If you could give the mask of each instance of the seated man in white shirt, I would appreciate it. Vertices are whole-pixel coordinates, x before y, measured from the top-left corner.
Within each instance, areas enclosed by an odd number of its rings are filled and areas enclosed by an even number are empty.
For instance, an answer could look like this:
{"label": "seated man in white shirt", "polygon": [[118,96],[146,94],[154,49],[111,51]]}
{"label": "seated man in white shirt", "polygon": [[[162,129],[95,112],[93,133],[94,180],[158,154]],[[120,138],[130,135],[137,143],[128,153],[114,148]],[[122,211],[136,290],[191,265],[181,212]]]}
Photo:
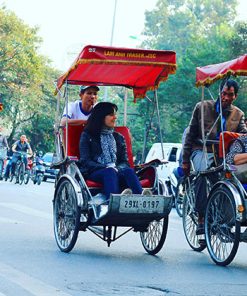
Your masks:
{"label": "seated man in white shirt", "polygon": [[66,116],[68,119],[68,123],[76,125],[84,124],[87,120],[91,113],[93,107],[97,101],[99,88],[95,85],[91,85],[87,86],[81,86],[79,95],[81,99],[74,102],[70,102],[68,105],[68,109],[66,114],[66,106],[64,109],[61,121],[61,125],[64,126],[66,123]]}

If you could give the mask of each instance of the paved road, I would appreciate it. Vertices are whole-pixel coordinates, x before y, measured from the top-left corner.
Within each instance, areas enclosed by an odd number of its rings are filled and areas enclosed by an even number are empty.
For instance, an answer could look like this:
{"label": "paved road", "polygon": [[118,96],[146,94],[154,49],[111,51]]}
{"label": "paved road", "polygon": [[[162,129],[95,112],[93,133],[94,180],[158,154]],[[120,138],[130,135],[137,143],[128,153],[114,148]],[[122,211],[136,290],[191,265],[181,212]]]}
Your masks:
{"label": "paved road", "polygon": [[39,186],[31,184],[21,186],[6,182],[0,182],[0,235],[1,239],[0,254],[0,295],[22,296],[33,295],[89,296],[94,295],[147,295],[151,296],[170,295],[247,295],[247,267],[246,244],[241,244],[237,255],[233,263],[227,268],[217,266],[212,262],[206,250],[200,254],[191,250],[185,240],[182,228],[181,220],[173,210],[170,216],[170,221],[167,239],[164,247],[157,256],[150,256],[145,253],[137,233],[132,232],[115,242],[108,248],[105,243],[89,232],[80,233],[76,246],[71,253],[66,254],[59,251],[54,239],[52,224],[52,201],[54,189],[54,183],[45,182]]}

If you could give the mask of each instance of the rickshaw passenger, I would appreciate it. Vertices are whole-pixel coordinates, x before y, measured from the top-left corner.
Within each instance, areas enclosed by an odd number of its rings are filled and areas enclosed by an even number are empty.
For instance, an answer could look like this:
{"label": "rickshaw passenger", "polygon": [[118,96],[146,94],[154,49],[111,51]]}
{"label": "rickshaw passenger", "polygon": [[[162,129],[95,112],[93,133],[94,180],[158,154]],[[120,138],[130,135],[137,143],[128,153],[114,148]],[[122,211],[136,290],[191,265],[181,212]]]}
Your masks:
{"label": "rickshaw passenger", "polygon": [[66,117],[68,117],[68,123],[76,125],[83,124],[85,124],[92,111],[93,106],[94,106],[97,101],[99,88],[95,85],[91,85],[87,86],[81,86],[79,95],[81,99],[74,102],[70,102],[68,105],[68,114],[66,114],[66,106],[64,109],[61,121],[61,126],[65,126],[66,122]]}
{"label": "rickshaw passenger", "polygon": [[80,138],[80,169],[84,176],[93,181],[103,183],[103,193],[108,200],[111,193],[119,193],[125,188],[124,194],[131,194],[132,191],[135,194],[142,194],[142,188],[139,180],[134,170],[129,167],[125,139],[121,134],[114,132],[114,128],[117,117],[116,113],[118,109],[116,105],[108,102],[102,102],[95,105]]}
{"label": "rickshaw passenger", "polygon": [[[195,107],[190,121],[189,128],[187,133],[183,150],[183,160],[182,167],[186,175],[188,175],[190,171],[190,160],[192,160],[195,171],[203,171],[210,167],[213,163],[214,159],[213,151],[208,148],[208,163],[203,156],[203,149],[202,145],[198,144],[197,141],[202,139],[201,121],[201,101]],[[239,87],[236,81],[232,80],[223,80],[220,86],[220,97],[222,105],[223,115],[223,127],[225,131],[230,131],[240,133],[247,133],[247,128],[244,119],[244,113],[238,108],[232,104],[237,97]],[[197,180],[195,191],[196,199],[195,206],[198,213],[198,222],[196,234],[199,235],[204,233],[204,218],[207,201],[206,186],[207,186],[205,177],[200,176]],[[220,112],[219,97],[215,103],[213,100],[204,101],[204,123],[205,135],[207,135],[214,123]],[[217,124],[210,134],[208,139],[213,140],[219,139],[220,129],[220,124]]]}
{"label": "rickshaw passenger", "polygon": [[226,156],[226,161],[228,164],[235,165],[236,171],[236,175],[241,182],[246,184],[247,182],[247,135],[242,135],[234,141],[230,147],[229,151]]}

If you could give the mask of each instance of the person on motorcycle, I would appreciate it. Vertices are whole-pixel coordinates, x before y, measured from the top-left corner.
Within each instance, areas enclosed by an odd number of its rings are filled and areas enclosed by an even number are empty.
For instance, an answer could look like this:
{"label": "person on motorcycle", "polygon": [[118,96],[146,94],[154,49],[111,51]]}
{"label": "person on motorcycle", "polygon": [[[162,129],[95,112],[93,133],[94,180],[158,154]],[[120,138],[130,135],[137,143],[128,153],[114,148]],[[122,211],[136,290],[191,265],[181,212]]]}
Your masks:
{"label": "person on motorcycle", "polygon": [[26,168],[27,166],[27,155],[25,154],[29,153],[30,157],[33,153],[31,147],[27,140],[26,135],[21,135],[19,140],[14,143],[12,147],[13,155],[12,159],[11,170],[11,171],[13,175],[15,171],[15,167],[17,162],[21,157],[20,153],[22,153],[24,154],[24,158],[23,158],[25,165]]}
{"label": "person on motorcycle", "polygon": [[61,125],[65,127],[66,121],[66,116],[68,119],[68,123],[76,125],[83,124],[85,124],[88,118],[91,114],[93,106],[97,103],[99,87],[95,85],[90,85],[88,86],[82,86],[80,87],[80,91],[79,95],[81,99],[74,102],[70,102],[68,105],[68,110],[66,110],[66,106],[64,109],[61,121]]}

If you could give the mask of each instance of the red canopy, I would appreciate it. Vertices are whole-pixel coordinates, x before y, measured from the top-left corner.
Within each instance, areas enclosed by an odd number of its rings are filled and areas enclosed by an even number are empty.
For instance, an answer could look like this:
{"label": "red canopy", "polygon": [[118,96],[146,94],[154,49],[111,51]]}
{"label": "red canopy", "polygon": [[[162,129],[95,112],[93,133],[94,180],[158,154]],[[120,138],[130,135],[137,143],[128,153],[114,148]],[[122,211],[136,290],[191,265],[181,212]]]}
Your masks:
{"label": "red canopy", "polygon": [[202,67],[197,67],[196,70],[196,85],[199,86],[205,85],[209,85],[220,79],[224,78],[228,75],[235,75],[241,76],[239,75],[246,76],[247,74],[247,54],[244,55],[239,57],[233,60],[218,64],[215,64]]}
{"label": "red canopy", "polygon": [[176,70],[176,54],[174,51],[152,50],[135,49],[111,47],[107,47],[88,45],[83,49],[67,72],[57,79],[57,89],[60,89],[65,82],[76,85],[89,85],[93,84],[100,85],[115,85],[133,88],[135,98],[140,97],[144,97],[147,91],[156,89],[161,81],[167,80],[169,74],[174,74]]}

